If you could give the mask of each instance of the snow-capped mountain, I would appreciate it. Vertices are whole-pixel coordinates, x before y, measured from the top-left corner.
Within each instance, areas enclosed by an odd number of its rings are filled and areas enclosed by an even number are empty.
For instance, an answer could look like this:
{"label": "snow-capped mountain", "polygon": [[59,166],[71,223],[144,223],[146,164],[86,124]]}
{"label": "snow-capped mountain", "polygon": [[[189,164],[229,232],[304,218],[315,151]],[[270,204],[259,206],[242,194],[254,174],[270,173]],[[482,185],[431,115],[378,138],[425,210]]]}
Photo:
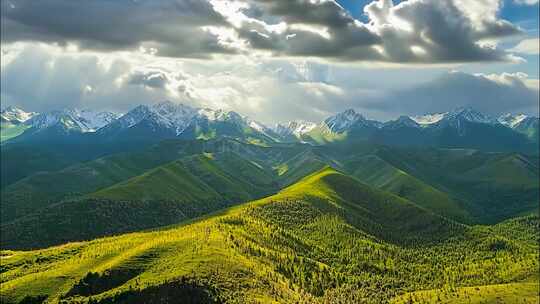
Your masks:
{"label": "snow-capped mountain", "polygon": [[467,131],[469,124],[478,124],[494,126],[500,125],[498,121],[491,117],[469,107],[461,107],[446,113],[439,113],[422,116],[420,120],[425,124],[421,124],[426,130],[431,131],[441,130],[449,128],[457,131],[458,136],[463,136]]}
{"label": "snow-capped mountain", "polygon": [[498,124],[497,120],[491,117],[473,109],[469,107],[464,108],[457,108],[457,109],[447,113],[444,117],[440,122],[447,121],[451,122],[460,121],[466,121],[475,123],[494,124]]}
{"label": "snow-capped mountain", "polygon": [[32,117],[25,122],[35,130],[45,129],[54,126],[60,126],[66,129],[82,132],[93,132],[110,123],[116,119],[117,115],[111,112],[99,112],[86,109],[85,110],[73,109],[63,109],[40,114]]}
{"label": "snow-capped mountain", "polygon": [[26,112],[19,108],[13,106],[9,106],[0,112],[0,116],[1,122],[6,123],[17,124],[21,124],[32,118],[34,116],[38,114],[39,113],[33,112]]}
{"label": "snow-capped mountain", "polygon": [[508,113],[501,116],[497,119],[499,123],[500,123],[511,128],[513,128],[520,124],[523,121],[528,118],[528,116],[524,114],[512,114]]}
{"label": "snow-capped mountain", "polygon": [[275,132],[280,136],[284,138],[292,135],[293,136],[299,138],[304,134],[308,133],[317,127],[316,123],[300,120],[296,120],[288,123],[287,125],[277,124],[275,128]]}
{"label": "snow-capped mountain", "polygon": [[448,113],[449,112],[444,112],[446,113],[439,113],[429,114],[417,116],[411,116],[410,118],[420,125],[424,126],[434,124],[438,122],[444,118]]}
{"label": "snow-capped mountain", "polygon": [[386,129],[391,129],[393,130],[403,128],[416,128],[420,127],[420,124],[419,124],[414,120],[410,117],[406,116],[400,116],[398,119],[384,123],[383,128]]}
{"label": "snow-capped mountain", "polygon": [[337,114],[337,115],[330,117],[323,122],[330,131],[334,133],[341,133],[347,131],[353,127],[357,127],[380,128],[382,125],[382,123],[377,121],[367,119],[362,115],[358,113],[353,109],[349,109],[345,111]]}
{"label": "snow-capped mountain", "polygon": [[151,135],[157,138],[177,138],[190,139],[201,138],[206,139],[218,136],[249,137],[271,138],[272,131],[260,123],[243,116],[233,111],[217,110],[205,108],[196,108],[168,101],[149,106],[145,105],[139,106],[130,111],[112,123],[101,129],[98,133],[105,136],[129,136],[142,137]]}
{"label": "snow-capped mountain", "polygon": [[[318,145],[347,140],[370,141],[387,145],[410,146],[461,147],[484,149],[490,151],[504,150],[507,145],[525,150],[530,149],[530,142],[538,142],[538,118],[521,115],[503,115],[496,120],[470,108],[461,108],[445,113],[438,113],[419,116],[403,116],[384,123],[366,118],[352,109],[334,115],[317,124],[309,121],[297,120],[270,128],[261,123],[232,111],[198,108],[167,101],[152,105],[140,105],[120,117],[108,112],[97,112],[89,110],[67,109],[34,115],[13,107],[2,110],[2,120],[18,121],[30,127],[14,141],[31,141],[48,143],[53,136],[63,143],[69,141],[63,136],[92,132],[92,136],[74,136],[73,141],[88,141],[92,146],[96,143],[126,143],[157,142],[165,139],[206,140],[224,137],[237,139],[252,143],[299,142]],[[38,132],[45,129],[51,132]]]}
{"label": "snow-capped mountain", "polygon": [[125,129],[127,129],[139,124],[144,121],[148,121],[158,127],[174,131],[175,134],[180,134],[187,126],[193,117],[197,114],[197,110],[191,107],[181,104],[177,104],[167,101],[150,106],[144,105],[139,105],[99,131],[102,133],[111,132],[116,132]]}
{"label": "snow-capped mountain", "polygon": [[457,126],[464,121],[476,123],[495,124],[497,123],[497,120],[473,109],[469,107],[461,107],[452,111],[443,113],[435,113],[417,116],[411,116],[410,118],[420,125],[426,127],[438,125],[448,125]]}
{"label": "snow-capped mountain", "polygon": [[527,117],[523,119],[518,123],[513,126],[513,130],[520,133],[525,135],[528,138],[537,144],[540,140],[539,133],[540,118],[536,117]]}

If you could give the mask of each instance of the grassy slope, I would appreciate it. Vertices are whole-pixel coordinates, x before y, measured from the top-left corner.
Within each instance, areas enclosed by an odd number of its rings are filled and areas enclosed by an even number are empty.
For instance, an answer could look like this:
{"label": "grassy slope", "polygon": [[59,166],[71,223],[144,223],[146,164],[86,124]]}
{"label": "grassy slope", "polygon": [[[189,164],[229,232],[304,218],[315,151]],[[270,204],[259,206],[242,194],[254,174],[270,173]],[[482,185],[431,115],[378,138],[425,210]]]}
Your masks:
{"label": "grassy slope", "polygon": [[223,153],[189,156],[151,170],[133,178],[74,200],[52,205],[11,222],[2,224],[2,248],[40,248],[69,241],[89,239],[101,236],[167,225],[198,216],[239,203],[262,197],[277,191],[277,185],[271,175],[251,162],[245,160],[233,153]]}
{"label": "grassy slope", "polygon": [[539,294],[540,291],[538,283],[514,283],[510,284],[503,284],[467,287],[456,288],[452,290],[435,290],[421,291],[407,294],[395,299],[392,304],[423,303],[427,304],[434,303],[470,304],[491,303],[520,304],[534,304],[539,303],[540,299]]}
{"label": "grassy slope", "polygon": [[226,153],[195,155],[183,158],[163,166],[158,167],[141,175],[88,195],[88,197],[114,200],[137,201],[172,201],[187,202],[215,200],[221,200],[226,202],[237,201],[237,202],[251,200],[257,197],[269,194],[277,190],[272,176],[263,169],[233,153],[225,152]]}
{"label": "grassy slope", "polygon": [[2,222],[6,222],[59,202],[67,198],[71,198],[86,194],[128,179],[170,161],[202,151],[205,143],[198,141],[187,142],[181,141],[169,141],[149,148],[143,152],[123,153],[111,155],[87,162],[73,165],[58,171],[49,171],[39,172],[23,179],[2,189],[1,197],[2,205]]}
{"label": "grassy slope", "polygon": [[478,223],[495,223],[519,215],[531,213],[538,209],[539,182],[538,171],[538,162],[531,157],[518,154],[486,153],[463,149],[401,149],[382,149],[376,154],[395,167],[406,172],[444,192],[449,194],[454,198],[465,203],[464,207]]}
{"label": "grassy slope", "polygon": [[370,185],[395,194],[410,200],[423,207],[441,215],[452,218],[461,222],[471,222],[471,217],[461,204],[451,198],[448,194],[438,190],[403,171],[394,167],[375,155],[368,155],[355,158],[343,164],[353,176]]}
{"label": "grassy slope", "polygon": [[[212,141],[189,141],[175,140],[163,141],[140,152],[120,153],[73,165],[61,170],[64,160],[55,155],[53,159],[49,154],[42,155],[33,151],[26,152],[20,147],[2,147],[2,185],[9,180],[9,185],[2,189],[2,221],[5,222],[66,199],[81,196],[108,187],[143,173],[151,169],[177,159],[206,152],[213,153],[232,152],[240,155],[251,163],[259,167],[270,168],[277,163],[284,162],[305,150],[307,146],[297,145],[278,146],[270,148],[251,145],[228,139],[220,139]],[[244,164],[237,162],[229,162],[229,165],[243,168]],[[267,178],[267,174],[260,174],[260,178]],[[26,172],[27,167],[31,167],[30,172]],[[250,178],[256,178],[253,173]]]}
{"label": "grassy slope", "polygon": [[[3,303],[12,303],[29,296],[48,295],[47,303],[56,303],[62,295],[69,294],[67,302],[87,302],[88,291],[76,287],[83,278],[95,288],[90,292],[96,302],[132,294],[141,295],[157,289],[164,290],[181,277],[205,288],[215,297],[231,303],[324,303],[331,299],[349,303],[385,303],[392,297],[406,291],[441,288],[447,284],[481,285],[514,282],[538,267],[537,245],[508,240],[505,248],[489,249],[493,235],[485,230],[457,225],[419,209],[407,201],[370,188],[329,168],[312,175],[271,197],[223,211],[190,223],[155,231],[135,233],[28,252],[2,251],[1,297]],[[424,246],[422,241],[437,241],[437,246]],[[89,280],[88,272],[98,273],[96,281]],[[416,246],[403,245],[414,240]]]}
{"label": "grassy slope", "polygon": [[139,201],[161,200],[184,201],[218,199],[219,194],[188,171],[181,161],[175,161],[175,162],[155,168],[141,175],[135,177],[128,180],[88,195],[88,197],[99,198],[104,198],[113,200],[128,201],[132,200]]}
{"label": "grassy slope", "polygon": [[29,126],[23,125],[16,125],[4,123],[2,123],[0,127],[0,143],[6,141],[10,139],[18,136],[22,134],[28,127]]}
{"label": "grassy slope", "polygon": [[292,158],[276,167],[276,172],[279,177],[280,183],[285,186],[291,185],[304,177],[318,171],[327,166],[327,161],[323,159],[310,150],[303,152]]}

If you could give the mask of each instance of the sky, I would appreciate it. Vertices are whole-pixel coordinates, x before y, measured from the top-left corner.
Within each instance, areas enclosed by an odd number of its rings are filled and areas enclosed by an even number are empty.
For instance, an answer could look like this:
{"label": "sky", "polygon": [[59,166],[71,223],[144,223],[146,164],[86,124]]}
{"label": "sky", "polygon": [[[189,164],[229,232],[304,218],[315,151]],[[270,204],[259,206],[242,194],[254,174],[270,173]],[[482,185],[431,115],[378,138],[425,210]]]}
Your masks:
{"label": "sky", "polygon": [[539,0],[376,0],[105,0],[1,0],[1,30],[0,99],[2,106],[15,105],[29,111],[43,112],[69,107],[105,110],[123,113],[140,104],[151,104],[168,100],[197,107],[231,110],[268,124],[297,120],[319,121],[338,112],[352,108],[372,119],[387,120],[400,116],[450,111],[457,107],[469,106],[488,114],[521,113],[538,116],[539,80]]}

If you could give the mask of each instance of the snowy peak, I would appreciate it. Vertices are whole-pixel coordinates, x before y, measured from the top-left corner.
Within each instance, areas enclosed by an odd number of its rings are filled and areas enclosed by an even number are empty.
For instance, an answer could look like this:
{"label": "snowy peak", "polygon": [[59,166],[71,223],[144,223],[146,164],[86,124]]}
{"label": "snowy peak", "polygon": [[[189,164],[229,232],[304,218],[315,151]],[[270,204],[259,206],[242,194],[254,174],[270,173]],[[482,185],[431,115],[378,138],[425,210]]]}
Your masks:
{"label": "snowy peak", "polygon": [[2,122],[6,122],[14,124],[20,124],[25,122],[30,119],[34,116],[38,114],[39,113],[31,112],[26,112],[19,108],[12,106],[8,106],[8,107],[1,111],[0,114],[1,120]]}
{"label": "snowy peak", "polygon": [[409,117],[413,120],[420,125],[424,126],[434,124],[438,122],[444,118],[448,113],[448,112],[444,113],[440,113],[428,114],[419,116],[415,116]]}
{"label": "snowy peak", "polygon": [[58,125],[71,130],[76,130],[82,132],[93,132],[117,119],[117,115],[111,112],[98,112],[90,110],[68,109],[53,111],[37,115],[27,121],[28,124],[35,129],[43,129]]}
{"label": "snowy peak", "polygon": [[156,128],[155,131],[159,130],[174,134],[178,136],[182,134],[187,130],[200,129],[208,129],[211,125],[224,123],[236,126],[240,129],[251,128],[260,133],[266,133],[269,129],[260,123],[248,119],[233,111],[216,110],[205,108],[196,108],[167,101],[150,106],[142,105],[133,109],[117,120],[117,122],[108,126],[102,132],[108,132],[115,133],[120,130],[130,128],[142,122],[148,123]]}
{"label": "snowy peak", "polygon": [[329,118],[324,121],[324,123],[328,128],[331,131],[335,133],[340,133],[346,131],[351,127],[356,124],[360,122],[367,124],[368,121],[361,114],[357,113],[352,109],[350,109]]}
{"label": "snowy peak", "polygon": [[93,132],[106,125],[107,125],[117,119],[119,115],[115,113],[109,112],[98,112],[86,109],[78,112],[78,114],[80,119],[85,125],[88,129],[89,132]]}
{"label": "snowy peak", "polygon": [[120,129],[130,128],[131,127],[138,123],[147,117],[152,113],[149,107],[144,105],[140,105],[135,108],[131,110],[127,113],[120,117],[116,122],[116,123]]}
{"label": "snowy peak", "polygon": [[185,119],[187,117],[191,117],[195,114],[196,110],[189,106],[182,104],[178,104],[168,101],[156,104],[151,107],[151,111],[163,117],[165,117],[172,121],[176,121]]}
{"label": "snowy peak", "polygon": [[287,125],[277,124],[275,131],[279,136],[284,137],[290,136],[292,135],[296,137],[300,137],[304,134],[308,133],[317,127],[316,123],[300,120],[290,121]]}
{"label": "snowy peak", "polygon": [[197,111],[198,116],[212,122],[212,121],[217,122],[223,122],[228,121],[243,124],[248,124],[247,120],[239,114],[233,111],[226,111],[220,109],[216,110],[204,108]]}
{"label": "snowy peak", "polygon": [[151,106],[144,105],[140,105],[130,111],[118,119],[115,124],[107,125],[107,130],[115,129],[117,130],[128,129],[140,123],[145,120],[147,120],[163,128],[173,130],[176,134],[180,134],[187,126],[189,122],[197,113],[195,109],[183,104],[177,104],[169,101],[165,101]]}
{"label": "snowy peak", "polygon": [[444,116],[444,120],[463,120],[476,123],[494,124],[498,122],[494,119],[475,110],[469,107],[464,108],[458,108],[455,110],[448,113]]}
{"label": "snowy peak", "polygon": [[416,115],[409,118],[414,121],[418,124],[423,127],[428,127],[451,126],[458,128],[460,128],[463,122],[469,122],[487,124],[498,124],[497,120],[490,117],[469,107],[461,107],[449,112],[441,113],[435,113],[417,116]]}
{"label": "snowy peak", "polygon": [[173,129],[177,135],[184,131],[193,117],[196,115],[197,111],[193,108],[189,106],[182,104],[178,104],[168,101],[156,104],[150,108],[150,112],[154,118],[160,125],[168,127]]}
{"label": "snowy peak", "polygon": [[501,116],[497,119],[499,123],[500,123],[511,128],[515,128],[517,126],[522,122],[528,118],[528,116],[524,114],[512,114],[508,113],[510,114],[505,114]]}
{"label": "snowy peak", "polygon": [[383,128],[390,129],[397,129],[406,127],[407,128],[417,128],[421,126],[416,122],[416,121],[411,118],[407,116],[401,116],[397,119],[392,121],[386,122],[383,126]]}

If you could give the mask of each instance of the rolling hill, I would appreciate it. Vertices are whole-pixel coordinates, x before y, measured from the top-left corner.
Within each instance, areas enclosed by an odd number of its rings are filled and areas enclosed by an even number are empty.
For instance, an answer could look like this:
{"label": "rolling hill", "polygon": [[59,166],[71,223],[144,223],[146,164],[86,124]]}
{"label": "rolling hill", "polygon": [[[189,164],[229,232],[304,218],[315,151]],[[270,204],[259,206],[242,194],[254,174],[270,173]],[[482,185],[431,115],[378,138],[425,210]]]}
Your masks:
{"label": "rolling hill", "polygon": [[356,158],[344,163],[343,167],[348,169],[351,175],[370,185],[386,191],[390,192],[414,202],[420,206],[441,215],[466,223],[470,223],[472,219],[471,215],[465,210],[460,202],[450,197],[450,195],[435,188],[426,183],[403,171],[394,167],[382,159],[375,155],[368,155]]}
{"label": "rolling hill", "polygon": [[329,165],[348,174],[369,185],[392,193],[436,214],[467,224],[480,223],[495,223],[516,216],[526,215],[538,210],[538,162],[534,157],[513,153],[489,153],[460,149],[420,149],[394,148],[363,142],[343,142],[322,146],[312,146],[305,144],[282,144],[268,147],[250,144],[231,139],[218,139],[209,141],[198,140],[192,141],[173,140],[165,141],[139,152],[120,153],[73,165],[57,171],[38,172],[5,187],[2,191],[2,218],[3,248],[40,248],[69,241],[90,239],[96,237],[167,225],[199,216],[236,204],[267,196]]}
{"label": "rolling hill", "polygon": [[39,208],[17,219],[2,223],[2,247],[7,248],[32,248],[48,246],[68,241],[81,240],[107,235],[138,230],[172,224],[240,203],[262,197],[278,190],[278,185],[270,174],[233,153],[223,153],[188,156],[153,169],[140,175],[101,190],[76,198],[49,205],[44,208]]}
{"label": "rolling hill", "polygon": [[447,220],[394,195],[372,188],[330,168],[324,168],[272,196],[218,212],[191,222],[147,232],[140,232],[83,242],[72,243],[35,251],[2,251],[1,299],[3,303],[33,302],[54,303],[158,303],[162,301],[183,300],[201,303],[276,303],[326,303],[331,300],[347,303],[385,303],[405,293],[439,288],[513,283],[533,275],[538,265],[538,243],[503,237],[483,227],[469,227]]}
{"label": "rolling hill", "polygon": [[88,162],[78,163],[60,170],[42,171],[31,175],[5,187],[1,192],[2,222],[4,223],[66,199],[90,193],[143,173],[148,170],[175,159],[203,151],[205,143],[200,141],[187,142],[177,141],[175,142],[164,142],[159,145],[153,146],[141,152],[121,153],[96,159]]}
{"label": "rolling hill", "polygon": [[468,212],[477,223],[496,223],[512,217],[535,212],[538,208],[540,187],[538,173],[538,161],[536,156],[512,153],[489,153],[465,149],[391,149],[383,147],[375,154],[393,166],[447,194],[453,199],[462,202],[463,209]]}

